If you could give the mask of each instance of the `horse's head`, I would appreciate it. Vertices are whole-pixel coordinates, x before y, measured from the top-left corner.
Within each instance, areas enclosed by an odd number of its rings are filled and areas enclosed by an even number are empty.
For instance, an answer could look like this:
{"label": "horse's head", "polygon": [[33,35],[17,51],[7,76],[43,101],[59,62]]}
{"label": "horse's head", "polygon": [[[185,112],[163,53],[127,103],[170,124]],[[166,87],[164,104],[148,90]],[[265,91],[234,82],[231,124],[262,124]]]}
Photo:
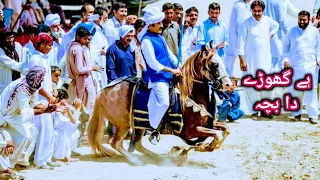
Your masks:
{"label": "horse's head", "polygon": [[216,53],[215,49],[208,48],[205,46],[203,46],[202,49],[194,54],[186,61],[181,70],[183,75],[180,80],[180,83],[179,83],[181,95],[182,100],[183,100],[191,96],[193,91],[194,83],[198,83],[206,85],[210,81],[215,81],[218,79],[219,75],[218,67],[218,63],[214,62],[213,58]]}

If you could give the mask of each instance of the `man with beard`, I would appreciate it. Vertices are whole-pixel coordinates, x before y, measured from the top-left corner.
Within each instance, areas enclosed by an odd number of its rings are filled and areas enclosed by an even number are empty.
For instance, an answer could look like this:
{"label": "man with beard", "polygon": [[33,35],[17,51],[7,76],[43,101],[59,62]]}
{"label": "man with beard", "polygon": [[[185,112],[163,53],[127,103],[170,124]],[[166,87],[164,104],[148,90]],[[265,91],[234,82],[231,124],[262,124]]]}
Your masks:
{"label": "man with beard", "polygon": [[118,2],[114,4],[112,8],[113,16],[107,23],[110,28],[112,28],[112,34],[108,40],[108,41],[110,45],[114,43],[115,43],[116,40],[119,40],[119,28],[124,25],[126,24],[126,20],[125,20],[127,16],[127,8],[128,8],[126,4],[121,2]]}
{"label": "man with beard", "polygon": [[182,62],[186,60],[198,50],[196,43],[197,36],[199,25],[197,22],[198,18],[198,14],[199,12],[197,8],[193,6],[186,10],[186,14],[187,18],[186,18],[189,22],[189,26],[184,34],[183,38],[183,42],[187,42],[186,43],[182,43],[182,49],[185,49],[185,53],[182,58]]}
{"label": "man with beard", "polygon": [[[310,13],[306,11],[301,11],[298,15],[298,26],[292,28],[289,32],[284,43],[283,53],[284,61],[284,67],[286,68],[291,67],[294,71],[292,79],[292,85],[288,88],[288,92],[294,97],[298,97],[301,102],[306,102],[306,108],[310,123],[313,124],[318,124],[318,100],[317,95],[318,75],[320,63],[320,37],[319,33],[317,29],[311,25],[309,25],[310,19]],[[306,74],[312,74],[312,89],[308,91],[299,91],[294,89],[294,82],[304,78]],[[291,113],[293,114],[295,120],[301,120],[302,111],[298,110]]]}
{"label": "man with beard", "polygon": [[[238,43],[237,48],[240,61],[240,66],[244,76],[247,75],[252,75],[254,78],[258,70],[263,70],[266,74],[270,74],[271,70],[272,60],[270,46],[270,40],[273,36],[277,32],[279,28],[279,24],[268,16],[264,16],[263,14],[265,7],[265,3],[260,0],[256,0],[251,3],[252,16],[244,21],[241,25],[239,29]],[[244,89],[246,94],[248,98],[247,105],[252,119],[257,120],[258,113],[253,109],[255,103],[263,99],[270,99],[270,91],[260,91],[260,93],[252,87],[245,87]],[[262,116],[266,117],[265,113],[261,113]],[[274,118],[271,115],[270,118]]]}
{"label": "man with beard", "polygon": [[100,7],[96,7],[92,16],[97,16],[97,19],[93,21],[93,25],[96,29],[96,33],[92,37],[90,44],[90,51],[92,63],[94,63],[105,68],[101,72],[96,72],[97,75],[99,75],[98,80],[98,82],[96,82],[98,92],[106,86],[108,81],[107,82],[107,77],[105,69],[106,69],[106,52],[109,47],[108,40],[107,38],[111,38],[112,37],[108,37],[110,33],[109,34],[110,29],[106,23],[108,19],[108,13],[107,9]]}
{"label": "man with beard", "polygon": [[232,11],[230,18],[229,25],[229,45],[226,52],[226,61],[225,59],[226,64],[225,64],[227,72],[229,76],[234,77],[234,71],[235,61],[237,57],[237,53],[236,51],[237,47],[237,43],[239,31],[238,31],[240,26],[243,22],[245,20],[250,17],[251,14],[249,4],[250,0],[237,0],[233,6]]}
{"label": "man with beard", "polygon": [[54,40],[53,45],[52,52],[51,52],[53,57],[52,58],[56,59],[57,65],[59,64],[60,60],[64,54],[64,51],[62,43],[62,39],[65,34],[64,30],[61,27],[61,23],[60,25],[61,20],[59,15],[57,14],[48,14],[46,17],[44,24],[51,28],[51,34]]}
{"label": "man with beard", "polygon": [[29,158],[32,153],[34,149],[36,139],[38,132],[35,126],[33,125],[32,120],[35,116],[40,114],[53,112],[52,111],[53,106],[47,106],[43,105],[38,102],[38,93],[42,83],[45,79],[46,69],[40,66],[33,66],[29,71],[24,78],[21,78],[9,84],[4,90],[0,97],[0,122],[3,121],[4,123],[5,130],[7,130],[10,134],[14,143],[14,152],[10,156],[10,167],[13,168],[17,164],[24,166],[30,166]]}
{"label": "man with beard", "polygon": [[125,25],[119,28],[119,32],[120,40],[118,40],[108,48],[106,59],[107,57],[106,68],[108,78],[108,82],[110,82],[118,78],[124,77],[125,76],[130,77],[134,77],[136,74],[135,57],[135,53],[134,51],[132,52],[129,47],[132,40],[133,40],[134,34],[134,27],[129,25]]}
{"label": "man with beard", "polygon": [[10,29],[4,28],[0,31],[0,93],[3,93],[2,92],[7,85],[13,81],[20,78],[20,72],[23,72],[24,64],[27,58],[27,53],[18,42],[15,42],[15,39],[14,34]]}
{"label": "man with beard", "polygon": [[177,68],[178,64],[178,61],[176,57],[172,52],[168,46],[163,36],[161,36],[162,31],[163,27],[162,22],[165,16],[165,15],[158,7],[153,7],[146,10],[143,19],[145,20],[146,26],[142,30],[138,36],[138,38],[141,42],[141,48],[143,56],[146,61],[148,74],[149,74],[149,81],[148,86],[151,90],[148,105],[149,119],[151,127],[154,129],[149,138],[149,140],[152,144],[156,144],[160,139],[160,134],[158,128],[163,117],[165,113],[169,107],[169,84],[173,76],[173,75],[180,76],[182,72]]}

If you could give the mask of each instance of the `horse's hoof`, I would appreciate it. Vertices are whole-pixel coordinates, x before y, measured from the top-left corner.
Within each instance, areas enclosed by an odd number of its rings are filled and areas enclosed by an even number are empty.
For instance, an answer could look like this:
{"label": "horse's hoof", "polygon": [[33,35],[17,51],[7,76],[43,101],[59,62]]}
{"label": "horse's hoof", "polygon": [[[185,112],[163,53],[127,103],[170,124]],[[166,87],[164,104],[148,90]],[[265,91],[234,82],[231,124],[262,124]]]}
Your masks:
{"label": "horse's hoof", "polygon": [[138,159],[136,159],[130,162],[135,166],[143,166],[144,164],[142,161],[137,158]]}
{"label": "horse's hoof", "polygon": [[183,149],[183,150],[179,155],[177,159],[177,164],[178,166],[182,166],[187,159],[188,157],[188,151],[185,149]]}
{"label": "horse's hoof", "polygon": [[171,153],[176,153],[176,152],[181,150],[182,149],[178,146],[174,146],[174,148],[173,146],[170,152]]}
{"label": "horse's hoof", "polygon": [[135,147],[136,141],[130,141],[129,148],[128,147],[128,152],[132,152],[131,153],[135,150]]}

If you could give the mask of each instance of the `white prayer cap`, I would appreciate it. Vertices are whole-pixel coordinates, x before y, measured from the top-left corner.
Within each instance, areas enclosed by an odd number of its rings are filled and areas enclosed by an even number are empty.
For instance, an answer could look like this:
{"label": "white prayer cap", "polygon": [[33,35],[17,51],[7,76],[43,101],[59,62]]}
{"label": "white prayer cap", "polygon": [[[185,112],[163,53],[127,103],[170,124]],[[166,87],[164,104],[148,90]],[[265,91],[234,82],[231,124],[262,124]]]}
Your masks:
{"label": "white prayer cap", "polygon": [[152,7],[145,10],[144,15],[142,19],[145,21],[146,25],[141,31],[138,35],[138,38],[140,42],[142,38],[147,31],[148,29],[148,25],[155,24],[161,22],[165,17],[165,16],[164,12],[161,12],[160,8],[156,7]]}
{"label": "white prayer cap", "polygon": [[61,18],[60,20],[60,16],[57,14],[48,14],[45,19],[45,20],[44,24],[50,27],[54,25],[55,24],[60,24]]}
{"label": "white prayer cap", "polygon": [[131,25],[124,25],[120,27],[119,30],[119,34],[120,38],[124,38],[130,31],[133,31],[134,33],[135,30],[133,26]]}
{"label": "white prayer cap", "polygon": [[99,14],[92,14],[94,15],[90,15],[88,20],[89,22],[93,22],[99,19]]}

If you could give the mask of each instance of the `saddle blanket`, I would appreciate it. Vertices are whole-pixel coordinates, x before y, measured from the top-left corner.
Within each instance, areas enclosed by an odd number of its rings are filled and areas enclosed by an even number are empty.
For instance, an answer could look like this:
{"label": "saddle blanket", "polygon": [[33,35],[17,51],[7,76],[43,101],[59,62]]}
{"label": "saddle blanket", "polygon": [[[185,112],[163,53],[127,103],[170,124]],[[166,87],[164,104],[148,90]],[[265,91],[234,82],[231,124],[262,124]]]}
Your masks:
{"label": "saddle blanket", "polygon": [[[132,113],[133,119],[133,124],[134,128],[143,129],[152,129],[149,122],[148,113],[148,109],[147,105],[149,100],[150,90],[146,86],[140,85],[137,90],[135,94],[135,98],[133,102],[133,115]],[[179,94],[175,93],[176,92],[170,90],[170,102],[170,106],[161,123],[162,128],[164,123],[170,123],[170,126],[175,133],[179,134],[181,131],[183,127],[183,121],[180,103],[179,98]]]}

